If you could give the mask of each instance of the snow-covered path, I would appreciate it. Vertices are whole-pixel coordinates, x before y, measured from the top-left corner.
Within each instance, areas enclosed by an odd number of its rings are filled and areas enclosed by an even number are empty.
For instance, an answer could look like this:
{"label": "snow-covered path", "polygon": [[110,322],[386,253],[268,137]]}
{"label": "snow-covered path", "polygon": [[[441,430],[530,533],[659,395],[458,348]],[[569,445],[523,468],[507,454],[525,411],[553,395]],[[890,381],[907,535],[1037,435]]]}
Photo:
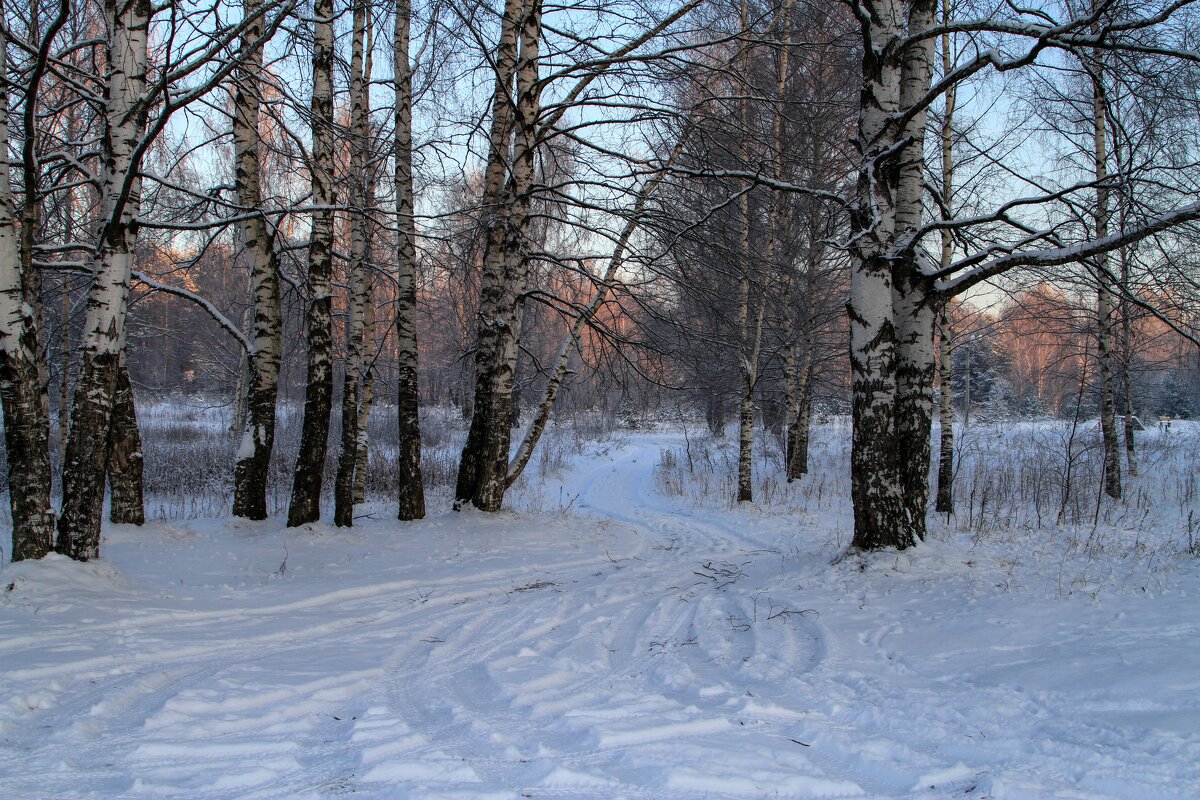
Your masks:
{"label": "snow-covered path", "polygon": [[837,537],[813,532],[845,521],[829,514],[798,520],[744,510],[698,513],[656,492],[652,473],[661,448],[681,443],[676,436],[642,435],[586,461],[563,479],[564,514],[547,516],[448,514],[398,527],[383,509],[348,533],[325,526],[287,532],[279,523],[205,522],[109,531],[102,562],[82,566],[62,559],[5,567],[0,605],[0,779],[5,798],[114,797],[708,797],[1123,798],[1200,796],[1200,646],[1194,609],[1200,583],[1195,563],[1145,576],[1109,564],[1106,594],[1063,593],[1063,580],[1086,588],[1088,576],[1063,565],[1014,565],[1007,553],[928,544],[912,555],[832,561]]}

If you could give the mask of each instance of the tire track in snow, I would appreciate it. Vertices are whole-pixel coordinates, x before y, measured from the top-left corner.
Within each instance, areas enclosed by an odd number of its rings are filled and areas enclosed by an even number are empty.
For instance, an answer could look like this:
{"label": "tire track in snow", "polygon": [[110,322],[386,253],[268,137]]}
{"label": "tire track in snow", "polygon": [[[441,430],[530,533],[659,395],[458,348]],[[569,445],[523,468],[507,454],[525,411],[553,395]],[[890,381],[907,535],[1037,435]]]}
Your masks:
{"label": "tire track in snow", "polygon": [[[395,749],[363,767],[404,774],[416,758],[459,756],[487,786],[536,786],[538,791],[591,794],[598,785],[633,797],[644,794],[637,781],[639,753],[667,747],[724,754],[727,737],[741,734],[749,718],[758,735],[781,739],[783,728],[794,724],[798,715],[760,695],[780,692],[747,691],[814,669],[825,656],[825,638],[819,624],[805,618],[780,618],[762,635],[728,627],[730,618],[749,619],[753,611],[713,590],[711,583],[694,572],[702,563],[738,553],[736,537],[722,526],[681,514],[655,492],[651,478],[656,454],[646,447],[618,452],[610,463],[588,466],[574,505],[581,511],[634,531],[644,543],[642,553],[591,569],[545,573],[558,584],[513,599],[512,622],[479,645],[479,631],[492,629],[505,610],[493,609],[471,621],[450,614],[445,624],[463,624],[463,635],[436,645],[436,650],[397,666],[388,714],[411,738],[411,747]],[[594,788],[555,787],[559,780],[578,780]],[[656,797],[678,796],[667,787],[644,793]],[[469,791],[471,783],[448,781],[456,793]],[[731,673],[742,677],[737,686],[720,685]]]}

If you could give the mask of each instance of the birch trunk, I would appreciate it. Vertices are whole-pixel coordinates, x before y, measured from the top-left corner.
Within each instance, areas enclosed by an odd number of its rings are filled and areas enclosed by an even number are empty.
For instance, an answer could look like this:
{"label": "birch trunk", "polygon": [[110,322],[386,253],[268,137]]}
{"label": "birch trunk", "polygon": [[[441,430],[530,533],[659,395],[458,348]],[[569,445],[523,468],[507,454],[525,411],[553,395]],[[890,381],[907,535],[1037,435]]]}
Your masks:
{"label": "birch trunk", "polygon": [[[785,312],[785,477],[791,482],[807,471],[807,435],[800,433],[804,418],[808,373],[804,365],[811,365],[811,342],[807,342],[802,355],[797,356],[800,344],[796,335],[794,286],[796,278],[789,256],[784,268],[787,293]],[[776,61],[776,80],[772,124],[773,177],[781,183],[784,178],[785,139],[784,135],[785,103],[792,42],[790,28],[791,0],[784,0],[777,17],[779,36]],[[766,249],[766,263],[774,269],[780,242],[783,210],[779,190],[772,191],[768,213],[768,235]],[[801,306],[806,312],[811,298],[812,256],[816,247],[815,240],[810,238],[808,282]],[[800,332],[807,333],[810,326],[803,324]],[[814,211],[810,232],[816,228]],[[819,163],[814,166],[814,173],[820,170]],[[802,316],[806,324],[808,314],[803,312]]]}
{"label": "birch trunk", "polygon": [[[1108,278],[1108,258],[1106,254],[1096,255],[1097,301],[1097,361],[1101,384],[1100,416],[1104,457],[1104,491],[1111,498],[1120,499],[1122,492],[1121,469],[1121,447],[1116,428],[1115,413],[1115,396],[1112,366],[1116,309]],[[1103,66],[1101,57],[1097,55],[1091,66],[1092,70],[1094,145],[1094,166],[1096,182],[1095,235],[1098,239],[1108,235],[1110,215],[1108,186],[1104,183],[1107,179],[1107,114],[1103,81]],[[1098,22],[1093,24],[1093,32],[1098,31]]]}
{"label": "birch trunk", "polygon": [[[61,285],[62,299],[60,311],[62,323],[60,329],[59,354],[60,367],[59,384],[59,406],[57,412],[58,439],[61,444],[65,444],[69,427],[71,358],[72,352],[70,330],[70,323],[72,306],[70,290],[69,276],[64,274]],[[68,239],[73,240],[74,236],[69,232]],[[60,461],[64,458],[60,451]]]}
{"label": "birch trunk", "polygon": [[[785,452],[784,456],[785,476],[789,484],[805,473],[798,470],[796,446],[797,426],[800,416],[800,406],[798,372],[800,357],[800,344],[797,334],[793,308],[795,304],[790,288],[785,301],[784,336],[785,341],[784,354],[784,424]],[[795,278],[789,274],[788,279],[790,287]]]}
{"label": "birch trunk", "polygon": [[[493,105],[493,125],[485,191],[485,212],[488,217],[488,233],[483,261],[478,326],[474,414],[463,451],[456,488],[456,508],[468,501],[483,511],[500,510],[507,484],[514,379],[526,265],[525,244],[533,180],[537,119],[540,113],[539,53],[541,29],[541,0],[509,0],[506,4],[500,43],[497,50],[497,82]],[[511,177],[505,181],[510,135],[514,140],[511,159]],[[516,86],[515,114],[512,108],[511,87],[515,72]],[[516,52],[519,37],[521,53]]]}
{"label": "birch trunk", "polygon": [[[366,501],[370,441],[369,422],[373,406],[376,371],[375,360],[379,350],[375,335],[376,325],[376,311],[374,289],[374,264],[371,257],[374,252],[374,229],[368,217],[366,233],[366,257],[369,268],[365,273],[364,341],[364,354],[357,425],[357,441],[354,474],[353,503],[361,504]],[[373,38],[368,29],[367,38],[367,64],[363,73],[368,76],[372,73],[370,55]],[[367,208],[376,208],[375,188],[373,184],[366,187]]]}
{"label": "birch trunk", "polygon": [[[939,414],[940,418],[939,451],[935,508],[938,513],[953,514],[954,445],[952,395],[952,349],[953,333],[947,304],[943,303],[939,316],[938,334],[939,344]],[[945,94],[945,106],[940,133],[942,168],[942,203],[946,217],[951,214],[954,190],[953,125],[956,103],[956,86],[952,85]],[[953,254],[953,240],[950,231],[944,229],[941,234],[940,266],[943,271],[949,268]],[[942,74],[948,74],[953,67],[950,34],[946,33],[941,38]],[[942,0],[942,23],[948,25],[950,20],[949,0]]]}
{"label": "birch trunk", "polygon": [[750,318],[751,292],[751,283],[748,273],[750,256],[749,211],[746,207],[748,195],[743,194],[742,266],[743,274],[740,282],[738,315],[740,388],[739,395],[739,436],[737,494],[737,502],[751,502],[753,498],[752,479],[753,415],[753,396],[755,364],[757,347]]}
{"label": "birch trunk", "polygon": [[[455,490],[455,509],[473,500],[485,478],[485,439],[500,434],[497,428],[507,430],[508,406],[497,394],[504,386],[498,381],[509,288],[503,251],[504,232],[510,199],[507,190],[508,173],[512,162],[511,140],[515,126],[513,87],[516,72],[523,8],[522,0],[506,0],[495,58],[496,81],[493,95],[489,155],[485,177],[483,212],[486,230],[477,321],[478,338],[475,361],[475,382],[471,407],[471,423],[460,461]],[[508,376],[510,394],[512,376]]]}
{"label": "birch trunk", "polygon": [[21,245],[22,271],[26,300],[32,309],[37,333],[37,353],[35,361],[38,378],[39,425],[46,427],[48,442],[50,413],[49,398],[49,365],[43,331],[42,282],[41,271],[33,259],[35,243],[42,228],[41,163],[38,148],[38,97],[41,93],[41,79],[49,68],[50,52],[55,38],[70,15],[71,6],[68,0],[60,0],[58,13],[44,34],[37,28],[36,13],[31,30],[31,42],[38,44],[37,57],[31,74],[27,73],[26,99],[22,104],[25,134],[22,155],[24,187],[21,221]]}
{"label": "birch trunk", "polygon": [[358,457],[360,402],[366,339],[366,309],[370,299],[370,288],[368,278],[368,239],[366,210],[366,156],[368,131],[367,114],[369,99],[367,86],[371,76],[364,74],[367,0],[356,0],[353,4],[353,25],[350,91],[351,113],[350,159],[351,225],[350,278],[351,282],[341,416],[341,447],[335,486],[335,524],[340,527],[353,526],[355,475]]}
{"label": "birch trunk", "polygon": [[[1098,338],[1097,360],[1101,382],[1101,424],[1104,454],[1104,492],[1111,498],[1120,499],[1122,492],[1121,467],[1121,445],[1116,426],[1115,397],[1112,363],[1112,355],[1115,308],[1111,291],[1102,276],[1102,283],[1097,292]],[[1104,236],[1105,232],[1097,235]]]}
{"label": "birch trunk", "polygon": [[[738,314],[740,388],[739,397],[739,444],[737,494],[737,502],[753,502],[753,395],[757,366],[757,352],[760,338],[761,324],[752,328],[750,314],[752,299],[751,260],[751,203],[750,192],[753,186],[749,185],[744,190],[739,200],[741,227],[739,268],[741,273]],[[750,168],[750,119],[749,98],[743,98],[739,104],[741,161],[746,168]],[[743,0],[741,7],[741,25],[744,35],[748,35],[750,26],[748,3]]]}
{"label": "birch trunk", "polygon": [[409,58],[411,15],[411,0],[397,0],[394,41],[396,150],[395,163],[396,208],[398,232],[397,303],[396,327],[398,358],[398,386],[397,409],[399,428],[398,479],[398,518],[402,520],[422,519],[425,515],[424,483],[421,468],[421,435],[419,417],[418,348],[416,325],[417,302],[416,289],[416,234],[412,161],[413,149],[412,126],[412,71]]}
{"label": "birch trunk", "polygon": [[125,345],[125,326],[141,189],[136,146],[144,130],[147,112],[144,95],[146,83],[148,32],[151,6],[148,0],[107,0],[105,7],[108,32],[105,124],[102,145],[102,221],[93,262],[94,279],[89,291],[79,370],[64,461],[63,487],[64,501],[58,527],[57,551],[79,560],[88,560],[98,556],[109,435],[121,358]]}
{"label": "birch trunk", "polygon": [[752,474],[754,405],[753,394],[757,381],[758,367],[766,303],[763,297],[758,304],[754,320],[745,332],[745,338],[742,356],[742,379],[739,412],[739,444],[738,487],[737,502],[753,502]]}
{"label": "birch trunk", "polygon": [[[1121,339],[1120,378],[1123,390],[1124,412],[1124,435],[1126,455],[1126,463],[1129,475],[1135,478],[1138,474],[1135,440],[1133,389],[1131,380],[1130,367],[1133,355],[1133,343],[1132,322],[1129,303],[1123,292],[1119,310],[1121,326]],[[1122,248],[1120,252],[1122,285],[1128,292],[1130,284],[1129,265],[1127,248]]]}
{"label": "birch trunk", "polygon": [[[69,275],[64,272],[60,286],[61,293],[59,347],[58,356],[60,364],[57,418],[58,438],[61,445],[65,445],[68,433],[70,405],[70,381],[72,354],[70,327],[72,307]],[[76,190],[67,190],[64,206],[64,240],[76,241],[78,219],[81,215]],[[67,110],[67,124],[68,136],[71,141],[77,141],[81,131],[80,112],[74,105]],[[60,452],[60,461],[65,460],[65,446]],[[80,191],[88,191],[85,186]]]}
{"label": "birch trunk", "polygon": [[939,334],[939,355],[940,375],[939,398],[940,433],[937,487],[935,506],[937,513],[953,514],[954,445],[952,391],[952,338],[953,334],[947,309],[944,305],[940,315]]}
{"label": "birch trunk", "polygon": [[[788,350],[789,372],[786,386],[789,422],[786,443],[786,475],[789,483],[808,473],[808,454],[811,426],[812,392],[812,374],[816,332],[812,317],[812,298],[816,291],[816,284],[824,247],[817,244],[821,234],[819,217],[815,212],[810,221],[809,246],[803,295],[799,303],[801,323],[799,334]],[[818,144],[814,156],[814,165],[820,170],[821,162]]]}
{"label": "birch trunk", "polygon": [[895,230],[895,168],[886,156],[896,139],[888,123],[899,106],[900,73],[894,46],[902,31],[901,5],[895,0],[875,2],[868,22],[864,22],[863,76],[856,145],[860,157],[855,202],[851,210],[851,275],[848,307],[853,414],[851,469],[854,530],[852,546],[859,549],[904,548],[915,544],[915,535],[905,520],[895,418],[896,394],[896,333],[892,316],[891,253]]}
{"label": "birch trunk", "polygon": [[684,141],[682,137],[667,161],[659,171],[643,185],[636,199],[630,216],[617,241],[604,274],[599,283],[594,297],[578,316],[561,343],[541,402],[508,467],[506,484],[509,488],[520,476],[528,464],[548,422],[551,411],[567,374],[571,352],[577,346],[584,329],[607,300],[622,267],[631,238],[639,225],[649,198],[664,179],[669,168],[682,153]]}
{"label": "birch trunk", "polygon": [[319,520],[322,483],[327,450],[332,396],[332,372],[331,289],[334,191],[332,169],[334,157],[333,126],[333,0],[314,0],[313,88],[311,105],[312,145],[310,168],[314,211],[309,248],[308,286],[310,295],[307,325],[308,365],[301,442],[295,470],[287,525],[292,527]]}
{"label": "birch trunk", "polygon": [[119,524],[143,525],[145,520],[144,497],[143,457],[133,392],[124,354],[122,354],[116,385],[113,413],[108,435],[108,445],[107,472],[110,497],[110,521]]}
{"label": "birch trunk", "polygon": [[[368,426],[374,398],[375,370],[372,366],[366,370],[363,378],[357,432],[358,430],[357,458],[354,474],[354,504],[365,503],[368,472],[368,463],[370,439]],[[368,311],[368,330],[373,329],[373,305],[369,303],[367,307]]]}
{"label": "birch trunk", "polygon": [[933,332],[935,314],[932,293],[927,281],[916,275],[914,270],[898,270],[895,285],[900,288],[894,301],[896,305],[897,356],[896,379],[897,392],[896,411],[897,446],[901,472],[905,522],[916,539],[924,539],[929,492],[929,474],[931,454],[931,431],[934,393],[933,386],[936,368]]}
{"label": "birch trunk", "polygon": [[[240,225],[241,238],[251,264],[250,285],[252,296],[252,344],[243,374],[246,378],[246,393],[240,400],[244,409],[244,425],[235,468],[233,515],[260,521],[267,517],[267,485],[275,432],[277,396],[282,347],[282,316],[277,260],[273,240],[263,214],[246,218]],[[235,97],[233,124],[236,170],[235,180],[239,203],[247,211],[261,210],[262,203],[260,150],[262,143],[259,126],[262,61],[262,0],[244,0],[244,14],[253,20],[242,35],[241,65]]]}
{"label": "birch trunk", "polygon": [[813,349],[811,343],[802,354],[797,383],[798,416],[793,426],[794,430],[789,443],[792,448],[793,466],[794,471],[797,476],[808,474],[809,466],[809,446],[811,437],[813,396],[812,375]]}
{"label": "birch trunk", "polygon": [[[52,546],[55,520],[50,504],[49,418],[44,409],[38,363],[40,350],[38,322],[31,295],[36,289],[30,269],[32,260],[22,251],[15,234],[11,185],[8,160],[0,157],[0,387],[9,475],[9,491],[12,520],[12,560],[37,559],[47,554]],[[0,147],[5,155],[8,151],[8,82],[4,31],[0,28]]]}
{"label": "birch trunk", "polygon": [[[928,501],[935,364],[934,325],[937,302],[931,281],[921,275],[916,258],[917,242],[913,242],[896,255],[893,279],[893,309],[897,340],[896,373],[896,428],[905,515],[904,522],[916,539],[924,539]],[[927,113],[923,110],[913,116],[902,134],[910,143],[901,150],[896,198],[896,236],[911,241],[922,225],[924,178],[924,145]],[[911,108],[928,89],[932,74],[933,40],[927,37],[905,49],[901,71],[900,103],[902,108]],[[936,0],[915,0],[909,4],[908,31],[910,36],[935,25]]]}

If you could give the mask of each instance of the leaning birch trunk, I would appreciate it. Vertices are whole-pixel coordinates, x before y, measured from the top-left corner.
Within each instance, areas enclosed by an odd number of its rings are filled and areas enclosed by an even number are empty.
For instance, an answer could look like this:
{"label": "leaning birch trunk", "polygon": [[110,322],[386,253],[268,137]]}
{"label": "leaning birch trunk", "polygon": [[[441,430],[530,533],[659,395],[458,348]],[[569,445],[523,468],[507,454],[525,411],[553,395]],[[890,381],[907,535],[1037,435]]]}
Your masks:
{"label": "leaning birch trunk", "polygon": [[[1116,308],[1109,283],[1108,258],[1106,254],[1096,255],[1097,301],[1097,362],[1101,385],[1100,417],[1103,443],[1104,491],[1112,499],[1120,499],[1122,492],[1121,469],[1121,447],[1116,428],[1115,413],[1115,396],[1112,365]],[[1107,181],[1107,116],[1103,83],[1103,66],[1101,58],[1098,54],[1091,65],[1093,94],[1094,167],[1096,181],[1095,238],[1102,238],[1108,235],[1110,213]],[[1093,23],[1093,30],[1098,29],[1098,23]]]}
{"label": "leaning birch trunk", "polygon": [[[895,207],[896,239],[908,242],[895,260],[893,271],[893,312],[897,340],[895,420],[905,520],[915,538],[924,539],[928,501],[935,366],[934,325],[937,302],[931,280],[922,275],[915,252],[921,245],[914,239],[922,224],[924,177],[924,144],[927,114],[922,110],[914,115],[902,134],[910,143],[901,150]],[[902,110],[914,106],[929,88],[932,74],[933,38],[927,37],[905,49],[901,71],[900,101]],[[915,0],[909,4],[908,35],[934,27],[936,20],[936,0]]]}
{"label": "leaning birch trunk", "polygon": [[351,120],[349,182],[351,197],[350,293],[341,416],[341,446],[335,485],[335,525],[346,528],[353,525],[355,470],[358,460],[360,401],[360,385],[365,357],[366,325],[366,308],[370,298],[368,275],[368,239],[366,209],[366,171],[368,84],[370,77],[363,71],[367,5],[366,0],[356,0],[353,4],[353,28],[350,84]]}
{"label": "leaning birch trunk", "polygon": [[[12,520],[12,560],[37,559],[47,554],[52,546],[55,520],[50,501],[49,418],[43,413],[42,390],[37,362],[40,353],[38,321],[28,295],[35,289],[25,264],[32,262],[20,250],[14,228],[12,197],[8,158],[0,158],[0,387],[9,475],[9,495]],[[0,147],[8,153],[8,81],[0,79]],[[0,74],[7,74],[5,32],[0,28]]]}
{"label": "leaning birch trunk", "polygon": [[425,515],[424,483],[421,468],[421,435],[419,419],[418,348],[416,325],[417,306],[416,283],[416,233],[412,161],[413,151],[412,122],[412,71],[409,57],[411,14],[411,0],[397,0],[394,38],[395,126],[396,145],[394,174],[398,234],[397,297],[396,325],[398,364],[397,412],[399,425],[398,480],[398,518],[402,520],[422,519]]}
{"label": "leaning birch trunk", "polygon": [[[276,406],[282,347],[282,317],[277,257],[264,215],[256,214],[245,219],[240,225],[241,238],[251,265],[249,281],[252,298],[252,347],[243,371],[246,381],[246,396],[239,399],[245,409],[245,420],[235,469],[233,515],[259,521],[267,517],[267,485],[276,424]],[[243,13],[253,20],[242,35],[241,67],[235,97],[233,124],[236,170],[235,182],[239,201],[245,212],[260,211],[262,203],[260,150],[262,145],[259,128],[262,61],[262,0],[246,0]]]}
{"label": "leaning birch trunk", "polygon": [[[939,316],[938,334],[939,340],[939,451],[935,511],[947,514],[953,514],[954,445],[952,395],[952,352],[953,332],[947,303],[943,303]],[[953,124],[956,102],[956,85],[951,85],[945,95],[945,106],[940,133],[942,168],[942,201],[943,213],[948,219],[952,209],[954,187]],[[953,253],[953,240],[950,230],[943,230],[941,234],[940,266],[943,271],[949,268]],[[949,32],[941,37],[942,74],[948,74],[952,67],[951,40]],[[948,25],[950,20],[949,0],[942,0],[942,23]]]}
{"label": "leaning birch trunk", "polygon": [[328,440],[332,394],[331,276],[334,217],[334,191],[332,169],[334,158],[333,117],[333,0],[314,0],[313,86],[311,116],[313,142],[310,157],[313,215],[310,237],[308,287],[310,296],[307,324],[308,365],[300,449],[297,457],[287,523],[291,527],[319,520],[321,495]]}
{"label": "leaning birch trunk", "polygon": [[110,71],[102,148],[102,218],[93,265],[95,277],[89,291],[80,362],[63,470],[63,507],[58,526],[57,551],[76,559],[87,561],[98,556],[109,436],[121,356],[125,346],[125,327],[141,190],[136,146],[144,130],[147,112],[144,97],[146,83],[148,32],[151,9],[150,0],[108,0],[105,7],[108,27],[107,59]]}
{"label": "leaning birch trunk", "polygon": [[117,379],[113,413],[109,429],[109,452],[107,460],[107,475],[110,498],[110,521],[119,524],[141,525],[145,523],[143,460],[142,447],[133,392],[124,354],[122,354]]}
{"label": "leaning birch trunk", "polygon": [[872,3],[870,22],[864,25],[863,71],[858,126],[855,141],[859,162],[856,201],[851,210],[851,273],[848,305],[853,416],[851,479],[854,520],[853,548],[868,550],[890,547],[903,548],[915,545],[915,535],[903,518],[902,490],[895,421],[896,379],[896,344],[892,313],[891,250],[895,229],[894,184],[884,159],[896,140],[889,121],[898,108],[900,76],[892,57],[883,55],[897,44],[902,28],[900,4],[894,0]]}
{"label": "leaning birch trunk", "polygon": [[506,487],[511,487],[524,471],[547,425],[552,408],[567,374],[571,353],[578,344],[584,329],[607,300],[625,260],[625,256],[631,239],[641,221],[648,200],[664,179],[670,167],[682,153],[685,139],[681,137],[671,155],[657,173],[644,184],[636,199],[628,221],[619,236],[603,276],[598,283],[596,294],[578,316],[561,343],[542,399],[508,467]]}
{"label": "leaning birch trunk", "polygon": [[[540,111],[539,51],[541,30],[541,0],[531,0],[526,7],[518,0],[508,0],[497,55],[497,81],[493,107],[493,127],[485,191],[485,212],[489,218],[482,273],[478,325],[474,411],[456,482],[456,508],[468,501],[483,511],[500,510],[506,487],[511,430],[512,401],[524,273],[526,268],[525,242],[534,170],[537,119]],[[505,181],[509,134],[515,134],[510,179]],[[517,80],[515,114],[509,109],[513,77]],[[516,53],[517,38],[520,42],[519,60]]]}

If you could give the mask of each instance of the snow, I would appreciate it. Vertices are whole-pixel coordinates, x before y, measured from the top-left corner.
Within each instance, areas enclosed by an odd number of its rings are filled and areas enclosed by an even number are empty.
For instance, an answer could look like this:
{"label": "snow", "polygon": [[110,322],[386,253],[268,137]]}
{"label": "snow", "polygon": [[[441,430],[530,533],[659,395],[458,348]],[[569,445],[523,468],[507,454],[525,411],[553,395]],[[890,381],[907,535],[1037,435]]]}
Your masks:
{"label": "snow", "polygon": [[675,433],[637,433],[559,474],[571,510],[537,514],[438,513],[418,523],[397,523],[386,506],[368,506],[352,531],[319,523],[288,531],[281,521],[206,520],[106,527],[101,560],[83,565],[58,556],[6,566],[0,574],[0,784],[5,798],[439,798],[600,797],[991,798],[1183,798],[1200,796],[1200,561],[1170,548],[1168,533],[1139,530],[1157,549],[1081,550],[1060,537],[968,537],[934,526],[932,540],[910,552],[841,557],[850,521],[845,494],[829,488],[803,511],[785,513],[663,494],[656,468],[664,452],[686,445]]}

